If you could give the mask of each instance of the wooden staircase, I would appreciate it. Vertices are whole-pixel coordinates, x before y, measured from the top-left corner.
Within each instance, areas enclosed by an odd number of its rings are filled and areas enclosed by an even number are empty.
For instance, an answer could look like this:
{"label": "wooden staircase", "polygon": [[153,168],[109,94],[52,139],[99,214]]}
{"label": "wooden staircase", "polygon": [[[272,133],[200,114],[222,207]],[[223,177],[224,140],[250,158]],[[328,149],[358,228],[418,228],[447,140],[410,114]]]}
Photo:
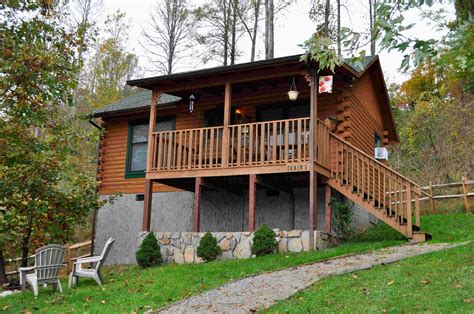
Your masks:
{"label": "wooden staircase", "polygon": [[420,226],[419,201],[421,194],[429,195],[424,192],[420,186],[349,143],[343,140],[336,135],[328,132],[331,161],[329,165],[330,171],[329,185],[355,203],[408,238],[417,241],[425,241],[430,239],[431,235],[421,231]]}

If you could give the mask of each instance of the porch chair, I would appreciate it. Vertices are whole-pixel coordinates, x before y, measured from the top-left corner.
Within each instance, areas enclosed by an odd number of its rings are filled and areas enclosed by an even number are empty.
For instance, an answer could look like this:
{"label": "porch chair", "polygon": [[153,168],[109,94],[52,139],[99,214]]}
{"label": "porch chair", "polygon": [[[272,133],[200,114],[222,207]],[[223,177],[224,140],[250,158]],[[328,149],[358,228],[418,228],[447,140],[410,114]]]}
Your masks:
{"label": "porch chair", "polygon": [[[63,246],[55,244],[51,244],[40,248],[35,251],[35,265],[31,267],[20,267],[19,269],[22,291],[25,291],[26,287],[26,283],[30,284],[33,290],[35,296],[38,296],[38,287],[42,284],[51,284],[54,292],[58,287],[60,292],[62,292],[61,284],[58,278],[59,269],[64,266],[64,258],[66,250]],[[29,274],[26,272],[33,271],[35,272]]]}
{"label": "porch chair", "polygon": [[[73,268],[69,276],[69,288],[76,286],[78,281],[79,277],[90,278],[94,279],[101,287],[103,280],[100,271],[100,269],[106,258],[115,240],[113,238],[109,238],[105,244],[101,254],[102,255],[83,258],[78,259],[73,265]],[[90,263],[95,264],[95,266],[91,268],[83,268],[82,265],[84,264],[88,264]]]}

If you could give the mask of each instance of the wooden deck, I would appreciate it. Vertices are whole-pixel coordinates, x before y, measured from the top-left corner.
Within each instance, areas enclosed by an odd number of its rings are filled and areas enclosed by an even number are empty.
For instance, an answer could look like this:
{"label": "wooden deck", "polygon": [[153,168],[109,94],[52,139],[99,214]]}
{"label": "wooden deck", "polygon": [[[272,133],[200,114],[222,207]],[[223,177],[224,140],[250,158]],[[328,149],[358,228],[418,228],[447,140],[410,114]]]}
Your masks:
{"label": "wooden deck", "polygon": [[[243,175],[309,171],[310,149],[309,122],[311,118],[301,118],[234,125],[227,126],[227,133],[224,126],[159,132],[152,132],[152,151],[150,165],[146,175],[146,179],[157,179]],[[317,127],[318,140],[317,153],[317,170],[324,175],[329,176],[330,159],[329,138],[330,129],[322,122],[318,120]],[[228,145],[224,145],[224,133],[228,136]]]}

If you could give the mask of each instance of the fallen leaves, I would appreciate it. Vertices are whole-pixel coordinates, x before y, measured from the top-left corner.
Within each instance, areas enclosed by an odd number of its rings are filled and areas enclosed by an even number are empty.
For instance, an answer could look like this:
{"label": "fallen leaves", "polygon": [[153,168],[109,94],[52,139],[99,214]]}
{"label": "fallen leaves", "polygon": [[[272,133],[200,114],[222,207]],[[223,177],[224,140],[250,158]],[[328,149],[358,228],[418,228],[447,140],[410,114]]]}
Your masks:
{"label": "fallen leaves", "polygon": [[393,285],[395,282],[395,280],[392,280],[386,284],[388,286]]}
{"label": "fallen leaves", "polygon": [[429,284],[430,282],[430,281],[426,279],[423,279],[419,282],[422,284]]}
{"label": "fallen leaves", "polygon": [[474,298],[470,298],[462,300],[465,302],[463,303],[471,304],[469,303],[474,303]]}

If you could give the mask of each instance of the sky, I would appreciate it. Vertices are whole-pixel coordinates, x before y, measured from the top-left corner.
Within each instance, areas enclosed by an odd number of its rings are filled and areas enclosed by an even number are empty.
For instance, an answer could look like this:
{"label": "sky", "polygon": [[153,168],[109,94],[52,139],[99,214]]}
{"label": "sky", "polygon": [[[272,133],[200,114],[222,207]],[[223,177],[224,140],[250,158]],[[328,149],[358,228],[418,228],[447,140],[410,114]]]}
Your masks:
{"label": "sky", "polygon": [[[315,29],[315,22],[311,21],[308,14],[311,7],[311,0],[297,0],[293,5],[277,16],[275,28],[275,57],[280,57],[302,53],[302,49],[298,46],[311,36]],[[158,75],[140,43],[142,30],[146,27],[157,0],[103,0],[103,9],[100,16],[102,19],[118,10],[125,12],[130,24],[127,48],[139,56],[139,65],[144,71],[139,75],[142,77]],[[343,0],[342,3],[347,5],[342,9],[342,24],[357,31],[365,31],[368,27],[368,0]],[[386,80],[389,84],[395,82],[400,83],[407,79],[408,75],[403,73],[399,69],[402,59],[402,53],[382,51],[379,55]],[[416,22],[416,26],[411,30],[409,34],[423,39],[438,38],[443,34],[433,29],[433,26],[421,19],[419,10],[411,10],[405,14],[406,21],[410,23]],[[236,63],[250,62],[250,41],[247,35],[243,35],[240,44],[243,53]],[[193,70],[219,65],[215,63],[201,64],[196,65],[194,60],[190,59],[175,72]],[[263,34],[260,34],[257,47],[257,60],[264,58]],[[196,6],[202,4],[204,0],[189,0],[191,5]],[[263,32],[264,23],[260,25]]]}

